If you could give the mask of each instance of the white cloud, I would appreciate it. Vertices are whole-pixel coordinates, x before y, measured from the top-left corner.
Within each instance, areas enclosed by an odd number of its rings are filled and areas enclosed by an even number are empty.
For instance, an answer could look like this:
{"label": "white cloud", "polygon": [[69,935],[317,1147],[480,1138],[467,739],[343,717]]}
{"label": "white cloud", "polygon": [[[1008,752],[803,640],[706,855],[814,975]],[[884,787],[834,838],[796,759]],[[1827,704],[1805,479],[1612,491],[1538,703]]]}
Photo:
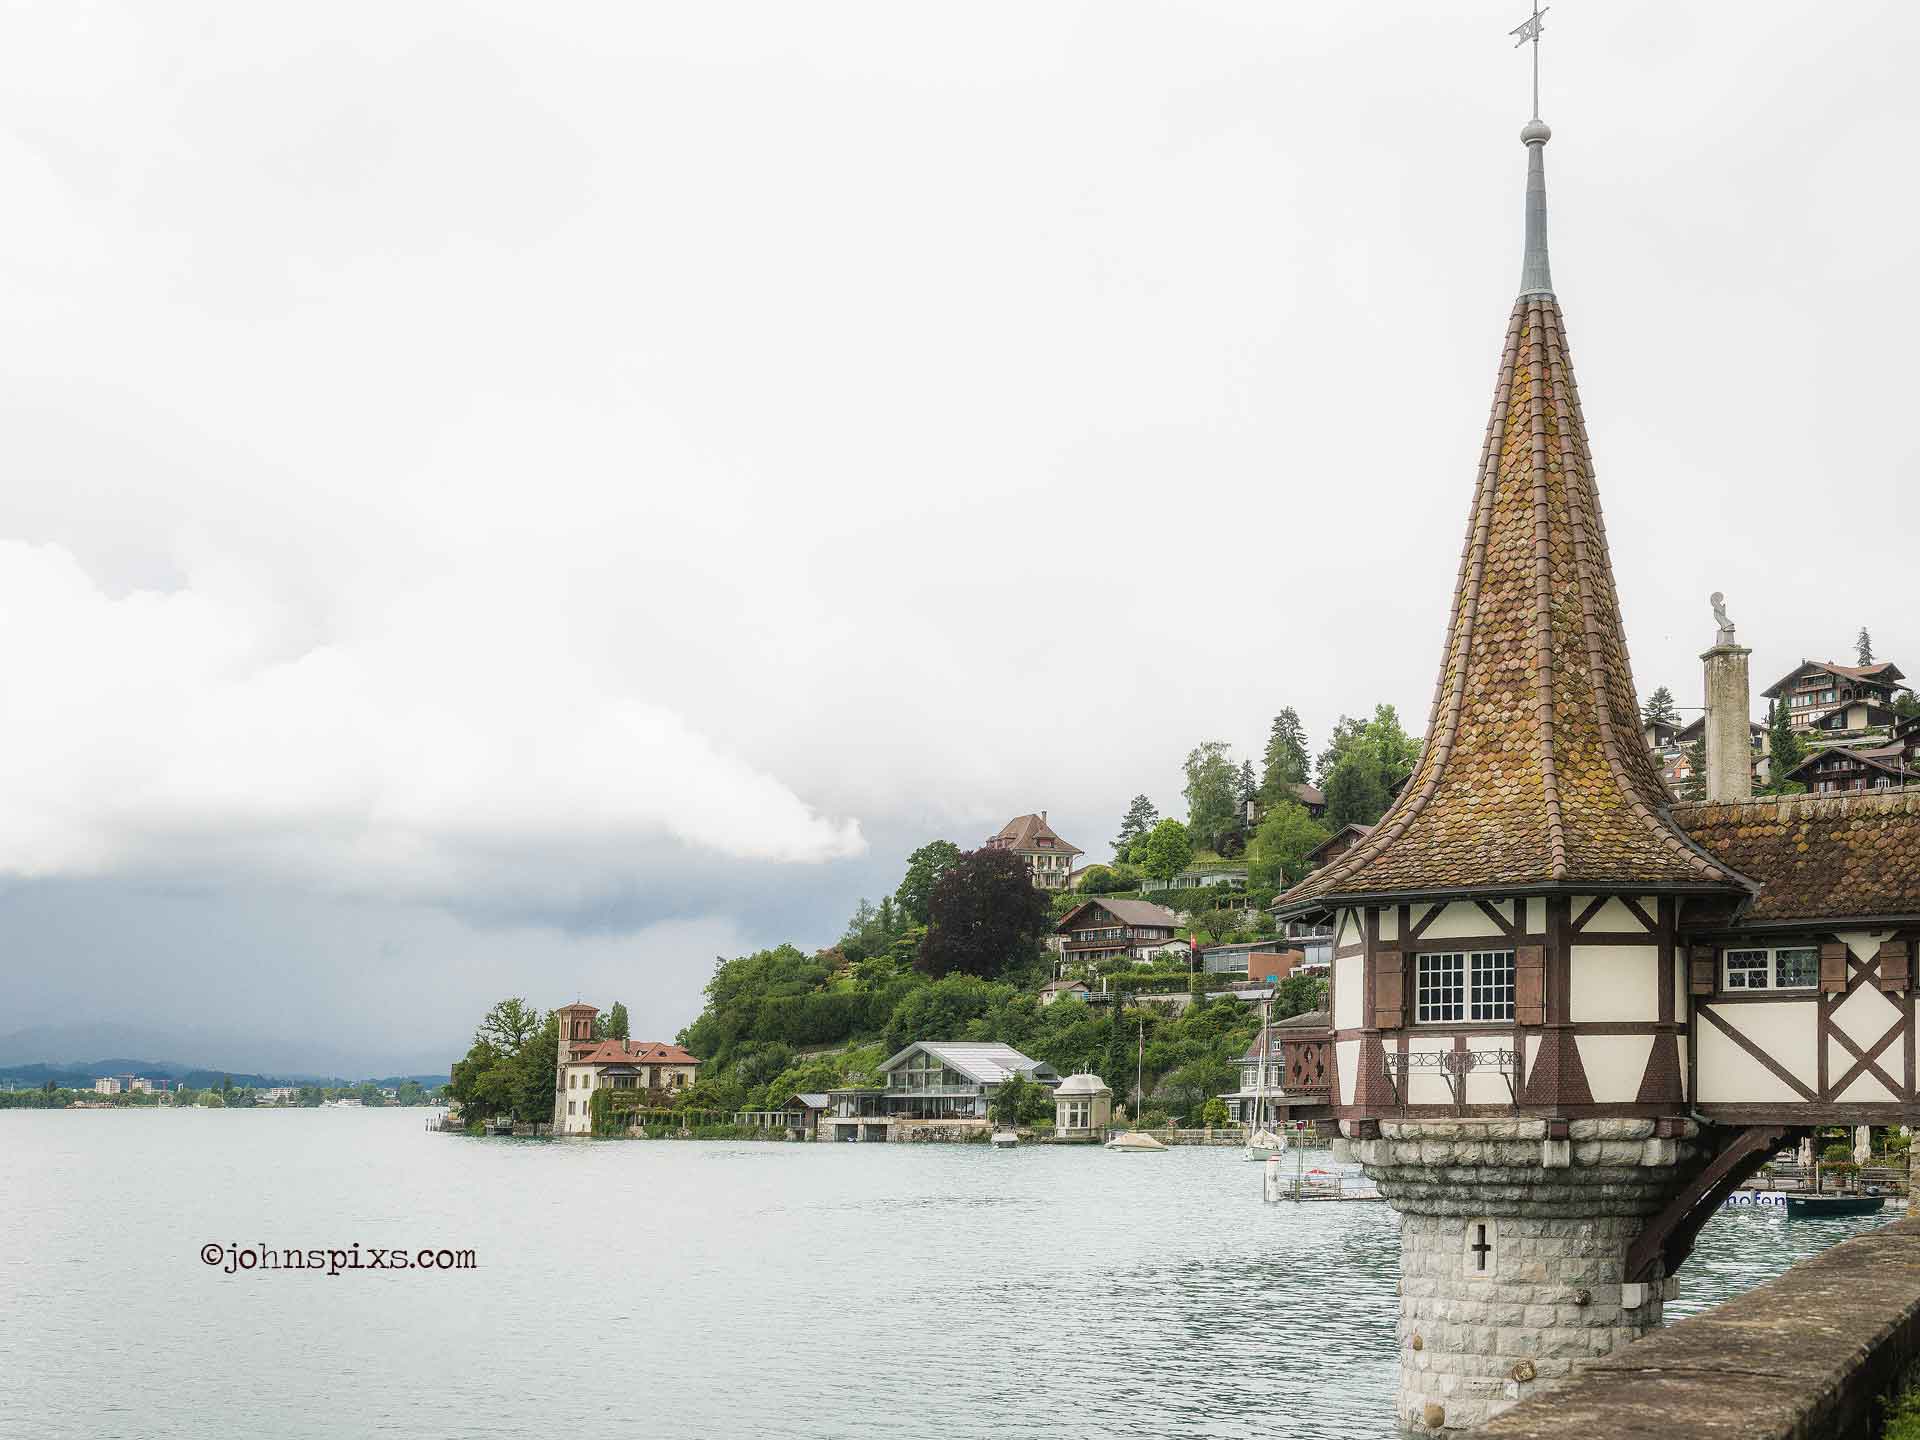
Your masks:
{"label": "white cloud", "polygon": [[25,876],[116,873],[282,877],[337,889],[461,899],[470,888],[502,885],[533,898],[547,888],[569,897],[630,882],[635,865],[667,843],[734,860],[820,863],[862,850],[858,824],[819,816],[786,786],[705,738],[657,696],[631,692],[572,653],[563,615],[528,609],[492,575],[442,573],[316,643],[288,646],[279,597],[217,567],[191,574],[180,590],[107,595],[60,546],[0,542],[0,649],[8,658],[8,681],[0,707],[0,871]]}

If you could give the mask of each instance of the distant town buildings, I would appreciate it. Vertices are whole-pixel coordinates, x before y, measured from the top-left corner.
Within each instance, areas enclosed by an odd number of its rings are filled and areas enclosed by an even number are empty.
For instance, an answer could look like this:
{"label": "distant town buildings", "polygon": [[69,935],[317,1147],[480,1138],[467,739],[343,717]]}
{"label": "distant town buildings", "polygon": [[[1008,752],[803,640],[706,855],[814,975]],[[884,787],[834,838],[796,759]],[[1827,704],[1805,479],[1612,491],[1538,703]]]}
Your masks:
{"label": "distant town buildings", "polygon": [[1920,718],[1892,725],[1888,742],[1876,745],[1828,746],[1813,753],[1786,777],[1805,786],[1810,793],[1825,795],[1897,788],[1920,781]]}
{"label": "distant town buildings", "polygon": [[1019,816],[1010,821],[995,835],[987,840],[984,848],[1011,850],[1026,862],[1036,887],[1051,891],[1069,889],[1074,858],[1085,853],[1058,835],[1047,822],[1047,811]]}

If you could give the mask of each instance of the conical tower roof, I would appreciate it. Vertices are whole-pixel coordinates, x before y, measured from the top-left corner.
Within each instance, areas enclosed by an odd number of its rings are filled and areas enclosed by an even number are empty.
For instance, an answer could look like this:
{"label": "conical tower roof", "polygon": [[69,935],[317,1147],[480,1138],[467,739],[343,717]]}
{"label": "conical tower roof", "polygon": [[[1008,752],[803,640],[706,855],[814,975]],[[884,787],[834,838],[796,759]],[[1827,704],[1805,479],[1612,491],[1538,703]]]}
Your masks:
{"label": "conical tower roof", "polygon": [[1277,909],[1289,912],[1360,897],[1635,889],[1656,892],[1749,890],[1750,886],[1684,836],[1669,816],[1670,796],[1644,743],[1589,446],[1560,310],[1548,270],[1543,149],[1551,133],[1537,118],[1521,132],[1529,156],[1523,284],[1510,316],[1425,744],[1417,768],[1384,818],[1366,838],[1282,897]]}

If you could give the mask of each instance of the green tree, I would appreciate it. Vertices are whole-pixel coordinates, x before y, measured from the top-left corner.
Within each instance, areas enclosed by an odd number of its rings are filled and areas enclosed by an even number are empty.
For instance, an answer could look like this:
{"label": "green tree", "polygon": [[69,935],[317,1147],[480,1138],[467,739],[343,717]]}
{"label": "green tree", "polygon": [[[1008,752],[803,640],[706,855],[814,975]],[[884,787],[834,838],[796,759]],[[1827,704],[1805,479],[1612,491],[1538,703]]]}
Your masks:
{"label": "green tree", "polygon": [[540,1012],[521,998],[508,998],[496,1003],[482,1019],[477,1036],[484,1037],[500,1054],[511,1055],[517,1053],[542,1022]]}
{"label": "green tree", "polygon": [[397,1104],[404,1107],[418,1106],[425,1103],[426,1094],[422,1086],[416,1081],[410,1078],[402,1081],[397,1088]]}
{"label": "green tree", "polygon": [[1052,920],[1049,900],[1032,882],[1024,859],[1005,849],[983,848],[961,854],[936,880],[929,901],[929,924],[919,949],[918,969],[935,978],[954,973],[991,977],[1028,958]]}
{"label": "green tree", "polygon": [[909,855],[904,876],[895,895],[899,906],[911,924],[927,924],[928,908],[934,886],[941,874],[959,859],[961,853],[956,845],[947,840],[935,840],[921,846]]}
{"label": "green tree", "polygon": [[1910,719],[1920,716],[1920,698],[1911,691],[1903,691],[1894,698],[1892,708],[1896,716],[1902,720]]}
{"label": "green tree", "polygon": [[1869,666],[1874,663],[1874,656],[1871,638],[1868,629],[1864,626],[1859,630],[1856,641],[1857,664],[1862,667]]}
{"label": "green tree", "polygon": [[1239,813],[1235,798],[1238,775],[1228,755],[1229,748],[1225,742],[1205,742],[1189,753],[1184,768],[1186,779],[1184,794],[1188,804],[1188,830],[1198,844],[1215,849],[1224,832],[1236,823]]}
{"label": "green tree", "polygon": [[[1791,724],[1788,707],[1783,704],[1770,704],[1768,731],[1768,783],[1762,787],[1762,793],[1777,795],[1800,793],[1806,787],[1788,778],[1791,772],[1807,758],[1807,747]],[[1704,744],[1701,777],[1704,784]]]}
{"label": "green tree", "polygon": [[1302,880],[1308,871],[1307,855],[1327,839],[1331,831],[1311,818],[1304,806],[1288,796],[1271,804],[1254,834],[1247,852],[1250,888],[1286,889]]}
{"label": "green tree", "polygon": [[1349,823],[1372,825],[1383,816],[1391,801],[1384,769],[1377,754],[1365,746],[1355,746],[1339,760],[1323,784],[1326,803],[1325,821],[1334,831]]}
{"label": "green tree", "polygon": [[1689,773],[1687,778],[1674,787],[1678,799],[1687,802],[1704,798],[1707,766],[1704,735],[1686,747],[1686,755]]}
{"label": "green tree", "polygon": [[1376,706],[1371,720],[1362,721],[1345,715],[1339,718],[1327,748],[1321,752],[1317,762],[1317,783],[1325,791],[1342,761],[1357,752],[1371,753],[1377,763],[1379,778],[1389,789],[1411,775],[1418,762],[1421,742],[1404,731],[1393,705],[1382,704]]}
{"label": "green tree", "polygon": [[1263,768],[1259,797],[1268,807],[1292,795],[1294,786],[1306,782],[1309,777],[1310,760],[1305,731],[1293,707],[1285,707],[1273,720],[1263,759]]}
{"label": "green tree", "polygon": [[231,1074],[224,1075],[220,1087],[220,1094],[224,1100],[231,1092],[233,1088]]}
{"label": "green tree", "polygon": [[1149,877],[1164,881],[1169,880],[1191,862],[1193,848],[1187,827],[1171,818],[1159,822],[1140,845],[1142,868]]}
{"label": "green tree", "polygon": [[1643,722],[1648,725],[1660,724],[1677,727],[1679,723],[1679,715],[1672,693],[1668,687],[1662,685],[1651,692],[1643,709]]}
{"label": "green tree", "polygon": [[1000,1085],[989,1105],[989,1115],[996,1124],[1004,1128],[1012,1128],[1019,1125],[1028,1102],[1029,1082],[1021,1075],[1016,1073]]}
{"label": "green tree", "polygon": [[1236,1089],[1239,1071],[1233,1063],[1210,1053],[1205,1053],[1173,1070],[1167,1077],[1165,1089],[1181,1113],[1190,1116],[1209,1100],[1224,1092]]}
{"label": "green tree", "polygon": [[1112,843],[1117,862],[1130,859],[1132,848],[1149,833],[1158,822],[1158,812],[1147,795],[1141,794],[1134,797],[1122,821],[1120,831]]}
{"label": "green tree", "polygon": [[1258,794],[1258,786],[1251,760],[1242,762],[1236,781],[1236,801],[1240,819],[1244,819],[1248,816],[1250,809]]}
{"label": "green tree", "polygon": [[609,1015],[608,1038],[624,1041],[630,1039],[630,1016],[623,1002],[615,1001]]}

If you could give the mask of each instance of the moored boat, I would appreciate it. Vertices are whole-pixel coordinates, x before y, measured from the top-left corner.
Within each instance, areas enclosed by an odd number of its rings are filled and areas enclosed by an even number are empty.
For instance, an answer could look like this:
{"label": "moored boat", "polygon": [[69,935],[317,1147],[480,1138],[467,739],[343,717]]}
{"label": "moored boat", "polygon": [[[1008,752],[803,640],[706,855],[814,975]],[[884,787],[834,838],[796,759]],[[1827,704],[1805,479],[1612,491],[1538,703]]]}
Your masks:
{"label": "moored boat", "polygon": [[1126,1132],[1112,1137],[1105,1144],[1105,1149],[1122,1153],[1149,1153],[1167,1150],[1167,1146],[1152,1136],[1141,1132]]}
{"label": "moored boat", "polygon": [[991,1143],[994,1148],[1005,1149],[1016,1148],[1018,1141],[1017,1134],[1010,1130],[995,1131],[991,1137]]}
{"label": "moored boat", "polygon": [[1882,1209],[1886,1196],[1874,1194],[1837,1195],[1809,1195],[1789,1194],[1785,1197],[1788,1217],[1810,1218],[1861,1215],[1875,1213]]}

